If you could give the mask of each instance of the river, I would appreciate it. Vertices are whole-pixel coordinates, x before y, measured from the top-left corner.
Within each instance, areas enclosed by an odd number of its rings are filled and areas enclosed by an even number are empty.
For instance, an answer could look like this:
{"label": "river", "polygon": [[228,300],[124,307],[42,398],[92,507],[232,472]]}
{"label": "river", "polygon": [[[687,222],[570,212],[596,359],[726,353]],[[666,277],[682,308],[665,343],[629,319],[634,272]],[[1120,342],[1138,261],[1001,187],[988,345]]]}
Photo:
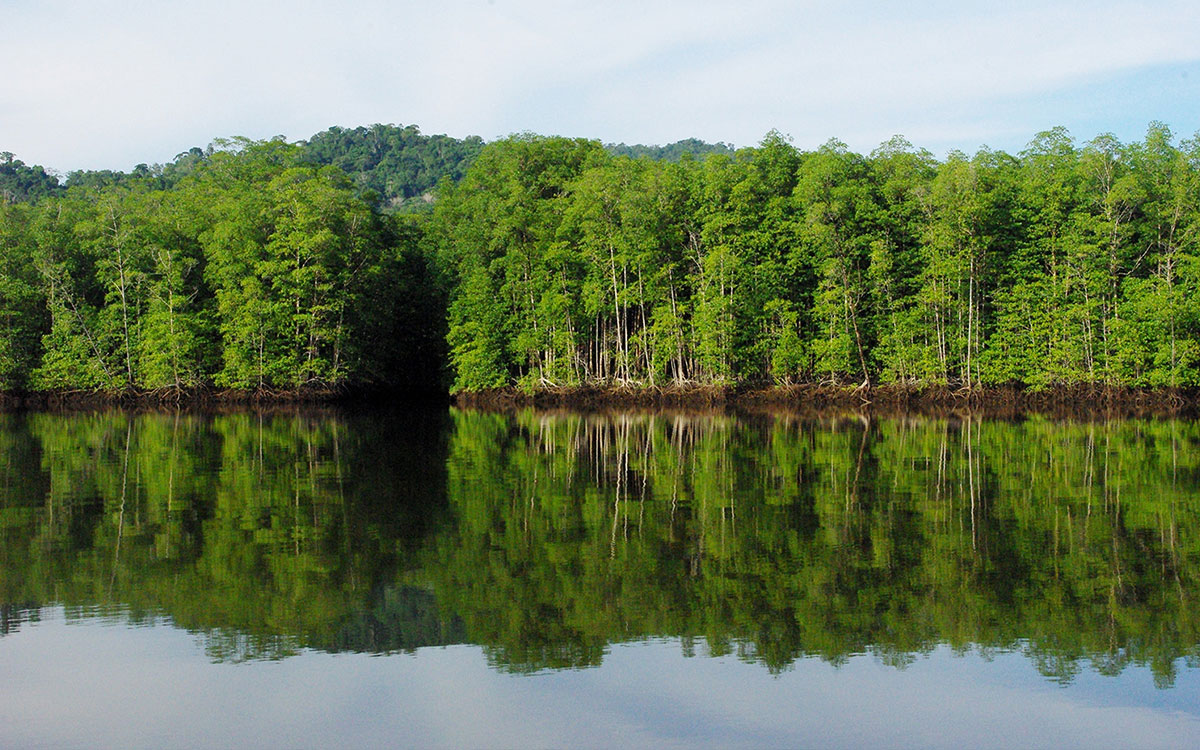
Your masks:
{"label": "river", "polygon": [[1200,423],[1183,420],[982,419],[971,417],[761,414],[514,412],[411,409],[231,411],[223,413],[25,412],[0,416],[0,747],[496,746],[1153,747],[1197,745],[1200,733]]}

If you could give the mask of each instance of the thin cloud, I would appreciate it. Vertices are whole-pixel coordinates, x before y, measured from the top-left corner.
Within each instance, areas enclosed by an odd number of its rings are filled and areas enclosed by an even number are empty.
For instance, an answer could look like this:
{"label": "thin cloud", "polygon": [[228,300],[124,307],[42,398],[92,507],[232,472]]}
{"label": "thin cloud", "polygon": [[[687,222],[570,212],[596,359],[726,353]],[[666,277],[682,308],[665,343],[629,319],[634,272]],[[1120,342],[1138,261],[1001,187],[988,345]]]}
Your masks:
{"label": "thin cloud", "polygon": [[[926,3],[916,7],[880,2],[795,2],[699,3],[470,0],[437,4],[364,1],[344,9],[326,3],[217,0],[202,6],[155,2],[54,0],[8,3],[0,15],[7,32],[0,67],[18,73],[0,79],[0,148],[56,168],[128,168],[137,162],[169,160],[176,152],[223,135],[306,137],[332,124],[415,123],[426,131],[492,137],[523,130],[638,142],[664,142],[694,136],[748,145],[772,127],[794,134],[802,147],[835,135],[862,149],[856,138],[905,132],[919,145],[920,133],[938,132],[940,141],[970,150],[984,141],[1010,142],[1012,132],[1081,120],[1076,99],[1054,95],[1131,71],[1195,64],[1200,58],[1200,6],[1178,2],[1031,3]],[[1040,105],[1007,119],[997,110],[1020,98]],[[1177,128],[1188,132],[1197,120],[1193,106]],[[1162,116],[1146,110],[1142,122]]]}

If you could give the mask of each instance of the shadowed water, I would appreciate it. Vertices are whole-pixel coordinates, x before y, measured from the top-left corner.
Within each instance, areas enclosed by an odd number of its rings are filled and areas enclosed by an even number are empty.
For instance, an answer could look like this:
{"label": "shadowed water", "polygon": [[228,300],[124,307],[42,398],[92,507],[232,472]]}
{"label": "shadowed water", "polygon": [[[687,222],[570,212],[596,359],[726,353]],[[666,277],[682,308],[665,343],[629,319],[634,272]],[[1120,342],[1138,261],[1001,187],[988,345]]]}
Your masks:
{"label": "shadowed water", "polygon": [[293,744],[527,745],[531,744],[1140,745],[1186,744],[1200,738],[1200,472],[1200,424],[1188,421],[1014,421],[658,415],[485,414],[480,412],[141,414],[116,412],[0,414],[0,744],[190,746]]}

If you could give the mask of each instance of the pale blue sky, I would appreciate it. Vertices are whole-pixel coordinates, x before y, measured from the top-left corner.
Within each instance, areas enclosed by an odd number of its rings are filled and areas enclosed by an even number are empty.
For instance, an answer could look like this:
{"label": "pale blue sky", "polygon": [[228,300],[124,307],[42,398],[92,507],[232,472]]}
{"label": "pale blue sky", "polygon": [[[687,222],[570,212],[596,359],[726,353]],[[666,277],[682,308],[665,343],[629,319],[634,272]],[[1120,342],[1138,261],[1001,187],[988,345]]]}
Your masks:
{"label": "pale blue sky", "polygon": [[1183,137],[1200,130],[1200,3],[1179,1],[1007,2],[720,2],[468,0],[417,3],[362,0],[344,8],[332,2],[236,0],[185,3],[162,0],[0,0],[0,149],[54,169],[115,168],[170,160],[179,152],[221,136],[305,138],[331,125],[416,124],[426,133],[496,137],[522,130],[634,143],[665,143],[688,137],[752,146],[772,127],[792,136],[797,147],[813,148],[833,136],[866,153],[897,132],[938,154],[987,146],[1016,152],[1038,131],[1065,124],[1080,141],[1108,131],[1127,141],[1140,138],[1150,120],[1162,120]]}

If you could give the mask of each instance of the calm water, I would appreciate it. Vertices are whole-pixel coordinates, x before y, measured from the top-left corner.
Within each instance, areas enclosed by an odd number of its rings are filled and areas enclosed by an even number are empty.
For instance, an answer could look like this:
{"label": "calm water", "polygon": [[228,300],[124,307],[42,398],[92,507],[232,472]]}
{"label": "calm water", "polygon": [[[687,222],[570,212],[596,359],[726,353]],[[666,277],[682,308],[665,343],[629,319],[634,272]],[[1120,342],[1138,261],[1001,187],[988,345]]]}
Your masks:
{"label": "calm water", "polygon": [[0,747],[438,746],[1196,746],[1200,738],[1200,424],[1182,421],[1083,422],[697,416],[521,414],[510,416],[451,411],[398,414],[0,414]]}

